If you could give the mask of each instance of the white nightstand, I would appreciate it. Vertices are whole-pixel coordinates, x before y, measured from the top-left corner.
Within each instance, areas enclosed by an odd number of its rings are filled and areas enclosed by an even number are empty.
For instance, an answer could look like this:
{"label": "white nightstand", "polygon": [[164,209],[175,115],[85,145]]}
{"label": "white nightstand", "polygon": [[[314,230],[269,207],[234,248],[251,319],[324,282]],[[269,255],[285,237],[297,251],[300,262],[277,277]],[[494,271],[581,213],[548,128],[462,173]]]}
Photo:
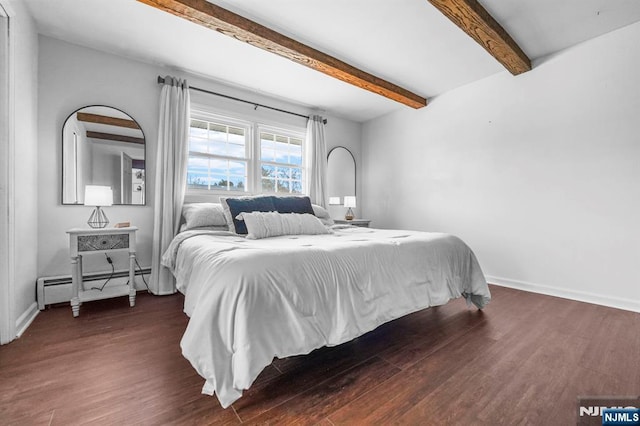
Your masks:
{"label": "white nightstand", "polygon": [[[72,292],[71,305],[74,318],[79,315],[79,309],[82,302],[129,295],[129,303],[132,308],[135,304],[135,291],[136,235],[137,227],[128,227],[124,228],[104,228],[100,229],[80,228],[71,229],[67,231],[70,238],[70,251],[72,275]],[[105,253],[113,251],[125,251],[129,252],[129,281],[126,285],[107,286],[102,291],[93,289],[85,289],[83,284],[82,255],[90,253]]]}
{"label": "white nightstand", "polygon": [[347,224],[354,226],[363,227],[369,227],[371,220],[363,219],[354,219],[350,220],[340,219],[334,219],[334,223],[342,225]]}

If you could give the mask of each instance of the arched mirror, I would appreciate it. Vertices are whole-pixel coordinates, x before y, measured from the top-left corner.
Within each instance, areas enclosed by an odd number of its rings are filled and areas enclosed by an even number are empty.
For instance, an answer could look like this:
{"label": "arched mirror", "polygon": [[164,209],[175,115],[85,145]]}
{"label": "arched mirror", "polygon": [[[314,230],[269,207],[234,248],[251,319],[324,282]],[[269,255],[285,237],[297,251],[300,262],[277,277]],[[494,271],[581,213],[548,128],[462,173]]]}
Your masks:
{"label": "arched mirror", "polygon": [[328,154],[327,175],[328,195],[330,200],[330,204],[344,204],[344,196],[356,196],[356,167],[355,160],[351,152],[346,148],[340,146],[332,149]]}
{"label": "arched mirror", "polygon": [[113,194],[113,204],[128,205],[144,205],[146,201],[145,180],[146,175],[145,158],[145,138],[142,129],[132,117],[120,110],[106,106],[87,106],[72,113],[65,121],[62,131],[62,205],[83,205],[86,185],[98,185],[111,187]]}

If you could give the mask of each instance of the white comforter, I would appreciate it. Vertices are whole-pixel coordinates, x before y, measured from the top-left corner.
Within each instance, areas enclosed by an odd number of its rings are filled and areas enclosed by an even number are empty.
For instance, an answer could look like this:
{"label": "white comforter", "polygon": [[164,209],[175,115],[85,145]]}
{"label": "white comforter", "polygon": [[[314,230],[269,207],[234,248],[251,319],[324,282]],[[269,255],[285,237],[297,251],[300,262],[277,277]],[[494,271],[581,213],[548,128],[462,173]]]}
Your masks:
{"label": "white comforter", "polygon": [[162,261],[175,275],[178,288],[185,296],[185,311],[190,320],[181,342],[183,354],[206,381],[201,392],[211,395],[215,392],[223,408],[231,405],[273,359],[308,353],[316,348],[341,344],[372,330],[383,323],[424,308],[443,304],[462,295],[481,309],[490,299],[490,292],[473,252],[457,237],[445,234],[349,227],[336,227],[331,235],[285,236],[252,241],[227,232],[189,231],[178,234]]}

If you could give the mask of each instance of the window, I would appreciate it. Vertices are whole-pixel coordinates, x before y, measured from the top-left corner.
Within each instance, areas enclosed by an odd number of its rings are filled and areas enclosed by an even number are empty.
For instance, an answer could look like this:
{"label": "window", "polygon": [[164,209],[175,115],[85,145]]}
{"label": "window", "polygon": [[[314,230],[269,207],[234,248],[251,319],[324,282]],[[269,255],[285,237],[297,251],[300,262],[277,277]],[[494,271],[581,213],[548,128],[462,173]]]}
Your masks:
{"label": "window", "polygon": [[302,166],[303,148],[303,139],[299,136],[286,135],[281,132],[269,131],[260,129],[260,136],[261,170],[261,184],[262,192],[288,193],[301,194],[303,191],[303,170]]}
{"label": "window", "polygon": [[187,173],[187,193],[193,195],[219,195],[229,193],[280,193],[303,194],[306,171],[304,165],[304,129],[275,127],[260,123],[219,116],[192,110],[189,135],[189,155]]}
{"label": "window", "polygon": [[189,138],[189,156],[187,172],[187,189],[221,190],[226,191],[246,191],[248,187],[248,165],[249,161],[247,137],[249,133],[249,127],[220,121],[209,121],[201,119],[191,119]]}

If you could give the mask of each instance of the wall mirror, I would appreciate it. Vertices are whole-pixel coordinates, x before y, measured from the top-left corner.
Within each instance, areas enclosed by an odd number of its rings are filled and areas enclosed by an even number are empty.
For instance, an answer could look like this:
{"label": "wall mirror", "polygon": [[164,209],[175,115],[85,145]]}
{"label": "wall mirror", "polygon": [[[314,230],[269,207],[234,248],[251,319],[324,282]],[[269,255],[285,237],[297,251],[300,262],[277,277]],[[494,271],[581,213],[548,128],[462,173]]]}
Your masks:
{"label": "wall mirror", "polygon": [[345,196],[356,196],[356,165],[355,160],[351,152],[346,148],[340,146],[332,149],[328,154],[327,173],[327,179],[328,197],[333,198],[340,197],[339,204],[343,204]]}
{"label": "wall mirror", "polygon": [[87,106],[72,113],[65,121],[62,131],[62,205],[83,205],[85,185],[111,186],[113,194],[113,204],[126,205],[144,205],[146,201],[145,180],[146,176],[145,157],[145,138],[142,129],[132,117],[120,110],[106,106]]}

